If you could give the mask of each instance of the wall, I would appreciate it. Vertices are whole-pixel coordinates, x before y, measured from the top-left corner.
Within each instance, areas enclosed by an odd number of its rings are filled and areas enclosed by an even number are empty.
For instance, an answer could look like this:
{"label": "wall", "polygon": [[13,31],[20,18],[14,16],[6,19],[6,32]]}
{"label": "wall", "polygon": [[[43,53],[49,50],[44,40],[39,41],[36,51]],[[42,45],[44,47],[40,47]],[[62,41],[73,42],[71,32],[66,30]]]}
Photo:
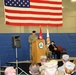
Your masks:
{"label": "wall", "polygon": [[[0,59],[1,65],[7,65],[7,62],[15,62],[16,60],[16,49],[12,47],[12,37],[16,35],[19,35],[20,36],[21,44],[21,48],[18,48],[17,51],[18,57],[18,61],[23,61],[28,60],[31,58],[29,57],[30,53],[29,51],[30,49],[28,41],[28,38],[30,34],[31,33],[2,33],[4,34],[0,34]],[[73,57],[74,55],[76,58],[76,33],[50,33],[50,38],[52,42],[54,40],[56,45],[59,46],[59,45],[66,49],[67,53],[71,56]],[[46,41],[46,33],[43,33],[43,37]],[[39,36],[39,33],[36,34]]]}
{"label": "wall", "polygon": [[[76,20],[75,22],[76,18],[76,10],[75,6],[76,8],[76,3],[71,3],[70,0],[62,0],[64,8],[63,9],[63,26],[61,27],[50,27],[48,28],[51,34],[52,33],[75,33],[76,31]],[[5,21],[4,16],[5,18],[4,13],[4,9],[3,0],[0,0],[0,33],[30,33],[34,28],[38,33],[39,31],[39,27],[30,27],[32,26],[27,27],[21,26],[23,27],[17,26],[12,26],[6,25],[4,19]],[[42,27],[43,31],[43,33],[46,33],[46,27]]]}

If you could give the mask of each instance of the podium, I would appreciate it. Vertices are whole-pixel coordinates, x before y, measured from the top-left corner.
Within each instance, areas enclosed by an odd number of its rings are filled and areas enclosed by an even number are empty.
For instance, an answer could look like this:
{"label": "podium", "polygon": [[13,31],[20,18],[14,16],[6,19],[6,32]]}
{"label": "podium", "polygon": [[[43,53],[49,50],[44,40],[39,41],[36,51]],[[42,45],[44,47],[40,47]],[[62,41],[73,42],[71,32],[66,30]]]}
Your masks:
{"label": "podium", "polygon": [[38,39],[32,43],[32,62],[40,63],[40,58],[41,56],[45,56],[46,51],[45,44],[45,40],[41,39]]}

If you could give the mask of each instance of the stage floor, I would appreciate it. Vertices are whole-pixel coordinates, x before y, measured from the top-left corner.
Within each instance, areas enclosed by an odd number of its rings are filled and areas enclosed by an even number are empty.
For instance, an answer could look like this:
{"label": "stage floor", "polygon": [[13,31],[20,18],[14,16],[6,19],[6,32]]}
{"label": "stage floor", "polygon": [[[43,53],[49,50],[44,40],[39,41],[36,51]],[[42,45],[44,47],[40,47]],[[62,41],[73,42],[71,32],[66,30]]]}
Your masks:
{"label": "stage floor", "polygon": [[[76,57],[70,57],[69,61],[70,60],[76,60]],[[62,59],[56,59],[54,60],[62,61]]]}
{"label": "stage floor", "polygon": [[[27,61],[18,61],[18,64],[23,63],[33,63],[29,60],[25,60]],[[70,60],[75,60],[76,58],[76,57],[70,57]],[[8,64],[16,64],[16,62],[8,62]],[[62,61],[62,59],[53,59],[55,60]]]}

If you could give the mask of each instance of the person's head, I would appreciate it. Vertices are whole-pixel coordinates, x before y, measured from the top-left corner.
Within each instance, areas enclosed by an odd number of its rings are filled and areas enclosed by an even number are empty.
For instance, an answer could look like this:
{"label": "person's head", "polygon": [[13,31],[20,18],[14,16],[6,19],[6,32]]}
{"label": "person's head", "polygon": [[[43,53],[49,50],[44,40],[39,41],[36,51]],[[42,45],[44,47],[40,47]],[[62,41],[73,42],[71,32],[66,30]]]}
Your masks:
{"label": "person's head", "polygon": [[29,67],[29,73],[32,74],[39,73],[39,65],[35,62],[33,62]]}
{"label": "person's head", "polygon": [[47,62],[44,64],[45,68],[44,75],[57,75],[58,73],[58,69],[57,71],[58,65],[58,61],[56,60],[49,60],[51,61]]}
{"label": "person's head", "polygon": [[53,41],[51,41],[51,44],[54,45],[56,43]]}
{"label": "person's head", "polygon": [[36,31],[32,31],[32,35],[35,35],[36,33]]}
{"label": "person's head", "polygon": [[5,75],[16,75],[16,70],[12,67],[7,67],[4,72]]}
{"label": "person's head", "polygon": [[75,68],[75,64],[72,62],[69,61],[65,63],[64,68],[66,74],[72,74],[73,73]]}
{"label": "person's head", "polygon": [[46,56],[42,56],[41,55],[40,60],[41,65],[44,65],[47,61],[47,57]]}
{"label": "person's head", "polygon": [[67,63],[65,62],[69,61],[69,55],[67,54],[63,54],[62,57],[63,63]]}

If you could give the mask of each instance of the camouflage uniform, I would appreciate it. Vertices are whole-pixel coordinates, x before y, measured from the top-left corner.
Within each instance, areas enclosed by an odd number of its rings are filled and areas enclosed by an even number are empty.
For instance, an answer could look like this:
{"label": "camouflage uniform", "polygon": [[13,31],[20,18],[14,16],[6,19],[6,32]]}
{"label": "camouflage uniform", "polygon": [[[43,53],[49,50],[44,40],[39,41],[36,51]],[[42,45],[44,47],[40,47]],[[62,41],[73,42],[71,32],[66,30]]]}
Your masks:
{"label": "camouflage uniform", "polygon": [[28,41],[30,44],[30,60],[32,60],[31,50],[32,48],[31,49],[32,45],[31,47],[32,42],[33,42],[38,39],[38,36],[36,35],[30,35],[28,39]]}

